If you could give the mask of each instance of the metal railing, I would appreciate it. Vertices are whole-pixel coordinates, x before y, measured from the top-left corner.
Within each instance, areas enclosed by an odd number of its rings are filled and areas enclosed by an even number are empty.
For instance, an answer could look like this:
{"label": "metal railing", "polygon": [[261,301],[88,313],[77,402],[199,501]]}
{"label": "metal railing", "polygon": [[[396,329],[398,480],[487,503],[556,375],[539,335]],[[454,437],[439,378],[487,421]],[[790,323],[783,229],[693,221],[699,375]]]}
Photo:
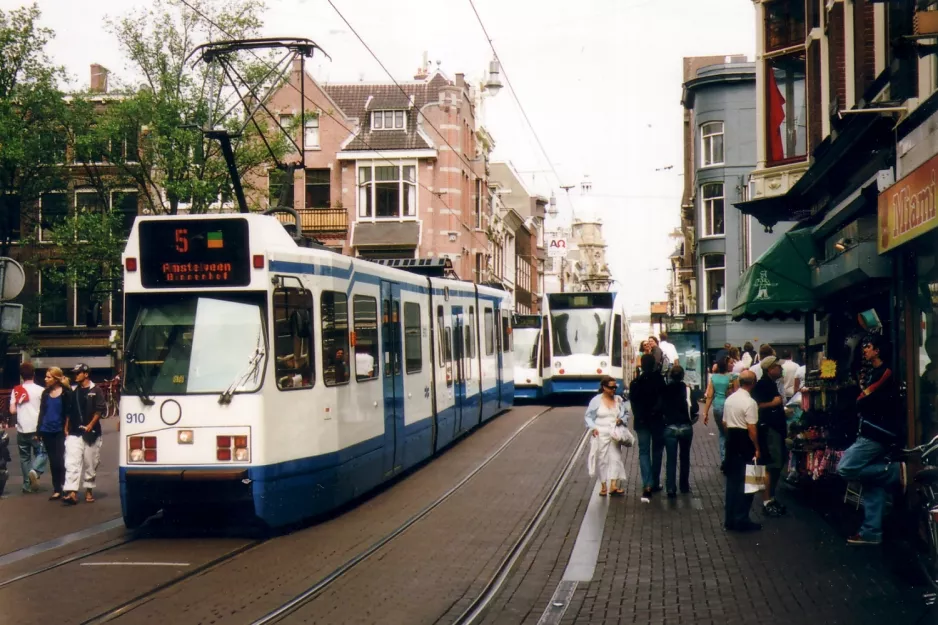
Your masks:
{"label": "metal railing", "polygon": [[[301,221],[301,229],[303,233],[333,233],[342,234],[348,232],[348,211],[344,208],[305,208],[296,209]],[[277,215],[278,219],[286,223],[292,223],[292,216],[282,213]]]}

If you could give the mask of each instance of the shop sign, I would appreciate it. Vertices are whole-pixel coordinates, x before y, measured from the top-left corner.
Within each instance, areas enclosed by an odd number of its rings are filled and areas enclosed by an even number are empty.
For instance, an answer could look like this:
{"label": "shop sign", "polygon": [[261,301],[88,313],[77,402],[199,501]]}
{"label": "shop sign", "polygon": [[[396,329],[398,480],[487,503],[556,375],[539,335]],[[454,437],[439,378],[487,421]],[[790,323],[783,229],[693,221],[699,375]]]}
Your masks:
{"label": "shop sign", "polygon": [[936,215],[936,180],[938,180],[938,154],[880,194],[878,200],[878,250],[881,254],[897,247],[933,229],[938,227],[938,215]]}
{"label": "shop sign", "polygon": [[550,258],[565,258],[567,255],[567,239],[563,236],[549,236],[547,242],[547,256]]}

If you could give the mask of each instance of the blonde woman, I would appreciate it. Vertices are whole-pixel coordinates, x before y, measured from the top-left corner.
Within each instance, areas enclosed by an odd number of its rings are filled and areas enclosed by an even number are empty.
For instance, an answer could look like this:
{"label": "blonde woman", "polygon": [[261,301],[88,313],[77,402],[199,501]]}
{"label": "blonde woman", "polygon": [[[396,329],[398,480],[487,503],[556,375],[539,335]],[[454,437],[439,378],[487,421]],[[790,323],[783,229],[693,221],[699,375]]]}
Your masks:
{"label": "blonde woman", "polygon": [[65,476],[65,439],[68,432],[69,420],[74,421],[74,396],[68,379],[59,367],[49,367],[44,375],[45,389],[41,395],[37,431],[46,449],[52,478],[53,494],[49,500],[58,500],[62,498]]}
{"label": "blonde woman", "polygon": [[621,482],[626,478],[626,474],[621,451],[618,442],[613,436],[613,430],[620,425],[626,425],[628,416],[624,401],[616,395],[617,385],[616,380],[610,376],[604,376],[600,383],[600,393],[591,400],[586,411],[585,418],[586,424],[591,433],[589,460],[590,476],[598,473],[601,484],[599,496],[605,496],[609,493],[624,494]]}

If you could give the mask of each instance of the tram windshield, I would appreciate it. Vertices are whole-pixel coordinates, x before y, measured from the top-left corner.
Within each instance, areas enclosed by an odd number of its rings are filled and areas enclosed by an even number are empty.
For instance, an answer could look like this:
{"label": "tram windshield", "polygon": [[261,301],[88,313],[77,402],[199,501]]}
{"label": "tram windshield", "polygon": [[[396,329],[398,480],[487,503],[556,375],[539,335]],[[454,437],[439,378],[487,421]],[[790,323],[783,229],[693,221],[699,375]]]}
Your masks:
{"label": "tram windshield", "polygon": [[538,340],[540,333],[540,329],[516,328],[513,330],[514,342],[515,365],[526,368],[537,368],[538,364]]}
{"label": "tram windshield", "polygon": [[555,356],[587,355],[596,356],[608,356],[608,327],[612,311],[608,308],[586,308],[565,310],[553,313],[551,317],[552,324],[553,350]]}
{"label": "tram windshield", "polygon": [[141,300],[127,345],[125,387],[128,392],[143,394],[223,393],[237,381],[235,392],[252,392],[260,388],[262,364],[250,375],[245,374],[247,368],[258,359],[258,351],[266,348],[261,303],[247,300],[243,297],[218,295],[209,296],[172,294],[148,296]]}

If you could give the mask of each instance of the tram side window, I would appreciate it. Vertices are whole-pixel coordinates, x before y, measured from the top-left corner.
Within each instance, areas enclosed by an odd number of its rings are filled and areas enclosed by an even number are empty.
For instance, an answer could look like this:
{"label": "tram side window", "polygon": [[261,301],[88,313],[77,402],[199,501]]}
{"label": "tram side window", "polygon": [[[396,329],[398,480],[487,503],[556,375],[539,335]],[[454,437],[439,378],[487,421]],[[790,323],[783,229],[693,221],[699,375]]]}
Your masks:
{"label": "tram side window", "polygon": [[420,312],[420,305],[416,303],[404,302],[404,334],[405,370],[408,374],[420,372],[422,368]]}
{"label": "tram side window", "polygon": [[312,343],[313,339],[312,316],[313,298],[311,292],[305,289],[280,287],[276,289],[273,294],[274,327],[275,335],[275,371],[278,389],[308,388],[313,386],[315,381]]}
{"label": "tram side window", "polygon": [[492,308],[485,308],[484,311],[485,346],[485,351],[486,355],[492,355],[494,352],[494,316]]}
{"label": "tram side window", "polygon": [[444,323],[444,310],[442,305],[437,306],[437,333],[439,345],[439,364],[441,368],[445,366],[444,345],[445,340]]}
{"label": "tram side window", "polygon": [[321,298],[321,309],[323,376],[326,386],[334,386],[348,383],[349,379],[348,338],[348,300],[344,293],[328,291],[323,291]]}
{"label": "tram side window", "polygon": [[502,352],[511,352],[511,332],[510,319],[506,311],[501,311],[502,341]]}
{"label": "tram side window", "polygon": [[451,370],[452,366],[452,327],[446,327],[443,336],[443,340],[444,358],[447,369],[446,381],[447,387],[452,386],[453,382]]}
{"label": "tram side window", "polygon": [[376,298],[359,295],[354,295],[353,300],[353,317],[355,337],[355,368],[356,380],[360,382],[377,378],[379,372],[377,314],[377,302]]}
{"label": "tram side window", "polygon": [[469,306],[469,325],[465,332],[466,346],[465,355],[469,358],[475,358],[475,315],[474,306]]}
{"label": "tram side window", "polygon": [[621,315],[615,315],[614,320],[612,354],[611,361],[613,367],[622,367],[622,350],[621,319]]}

